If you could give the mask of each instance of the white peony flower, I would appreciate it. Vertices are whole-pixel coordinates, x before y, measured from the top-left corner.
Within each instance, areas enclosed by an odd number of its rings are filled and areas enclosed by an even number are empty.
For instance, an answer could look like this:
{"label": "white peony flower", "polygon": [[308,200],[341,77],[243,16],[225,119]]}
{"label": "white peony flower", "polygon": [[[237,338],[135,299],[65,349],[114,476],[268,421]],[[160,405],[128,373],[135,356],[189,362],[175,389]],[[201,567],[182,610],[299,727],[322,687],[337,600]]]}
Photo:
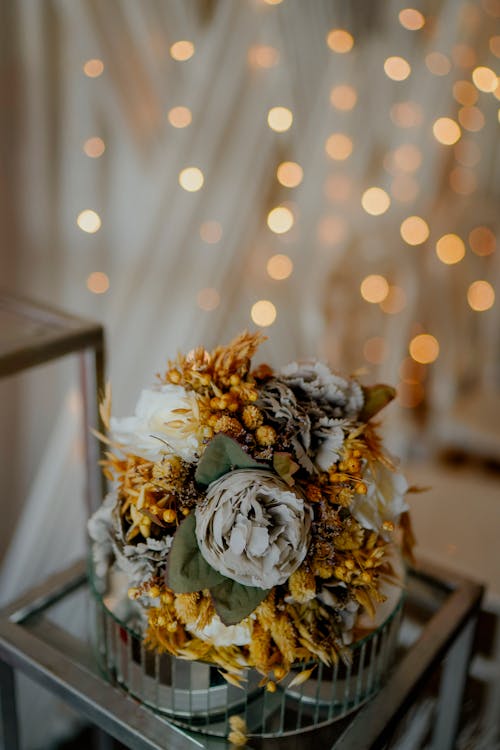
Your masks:
{"label": "white peony flower", "polygon": [[404,497],[408,489],[408,483],[403,475],[390,470],[380,462],[376,464],[375,474],[368,466],[362,478],[367,487],[367,491],[365,495],[356,494],[349,511],[363,527],[381,533],[384,538],[391,537],[383,529],[383,523],[395,523],[403,511],[410,509]]}
{"label": "white peony flower", "polygon": [[194,624],[190,624],[186,625],[186,629],[194,635],[204,641],[210,641],[215,647],[232,646],[243,646],[249,644],[251,640],[251,629],[249,621],[245,621],[236,625],[224,625],[217,614],[214,614],[209,624],[200,629]]}
{"label": "white peony flower", "polygon": [[128,452],[152,461],[159,461],[165,455],[176,455],[188,462],[193,462],[198,455],[202,438],[202,430],[199,419],[199,405],[194,392],[187,392],[182,386],[167,384],[156,390],[143,390],[136,405],[135,416],[118,419],[113,417],[110,424],[113,437]]}
{"label": "white peony flower", "polygon": [[331,416],[354,418],[358,416],[364,404],[364,397],[361,387],[355,379],[346,379],[332,372],[326,364],[316,361],[293,362],[281,369],[281,378],[292,390],[301,392],[315,402],[330,406]]}
{"label": "white peony flower", "polygon": [[308,506],[280,479],[266,470],[234,470],[209,485],[206,503],[196,508],[196,535],[201,553],[210,566],[225,576],[244,585],[268,589],[285,582],[300,565],[307,554],[312,514]]}

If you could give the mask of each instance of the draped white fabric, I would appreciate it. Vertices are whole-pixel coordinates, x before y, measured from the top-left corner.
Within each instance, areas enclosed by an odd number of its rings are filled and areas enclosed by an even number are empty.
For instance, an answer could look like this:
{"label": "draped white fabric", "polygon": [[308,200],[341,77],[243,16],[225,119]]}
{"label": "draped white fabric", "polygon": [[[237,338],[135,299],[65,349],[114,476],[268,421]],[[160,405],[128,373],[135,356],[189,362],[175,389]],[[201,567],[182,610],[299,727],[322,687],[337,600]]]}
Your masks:
{"label": "draped white fabric", "polygon": [[[15,6],[22,75],[23,123],[20,213],[26,242],[18,258],[20,290],[106,324],[115,414],[130,413],[138,391],[176,352],[203,343],[208,349],[250,326],[250,308],[258,299],[272,300],[278,314],[261,357],[276,365],[306,355],[323,355],[344,372],[367,366],[362,350],[367,338],[384,337],[388,354],[380,364],[368,365],[370,378],[394,382],[412,336],[424,330],[439,339],[440,357],[428,370],[428,399],[434,413],[446,414],[464,381],[498,388],[498,301],[491,311],[475,314],[466,303],[466,290],[474,279],[498,282],[499,252],[483,257],[469,251],[456,267],[442,264],[433,250],[438,237],[453,232],[466,239],[473,227],[498,223],[498,103],[492,93],[480,93],[478,103],[486,122],[479,131],[463,132],[462,138],[481,151],[475,169],[458,165],[455,150],[436,141],[431,126],[438,117],[456,117],[459,105],[453,97],[453,82],[471,79],[471,67],[464,66],[465,49],[471,50],[477,65],[495,66],[488,44],[494,24],[490,2],[416,3],[429,18],[421,31],[408,31],[398,22],[399,0],[358,2],[285,0],[277,6],[250,0],[19,0]],[[78,416],[65,399],[47,440],[45,452],[2,569],[2,598],[6,599],[84,552],[83,513],[78,502],[84,473],[77,453]],[[414,144],[421,157],[413,200],[398,200],[386,156],[403,144]],[[368,274],[381,274],[404,291],[406,306],[397,314],[388,314],[361,299],[358,285]],[[424,217],[431,230],[430,241],[415,248],[404,243],[398,231],[403,218],[412,215]],[[393,193],[390,209],[381,216],[370,216],[361,208],[361,193],[372,185]],[[394,407],[390,421],[392,443],[409,444],[414,426],[411,410]],[[291,231],[277,236],[265,225],[268,211],[277,204],[291,207],[296,221]],[[350,136],[354,148],[348,160],[334,160],[325,155],[325,140],[336,131]],[[412,128],[398,127],[389,116],[392,104],[414,101],[422,121]],[[356,40],[352,52],[337,55],[326,46],[326,33],[333,27],[348,28]],[[303,183],[290,191],[275,179],[279,162],[296,161],[305,169]],[[290,278],[277,282],[266,273],[266,261],[275,253],[288,254],[295,267]],[[351,112],[330,105],[330,90],[341,83],[355,87],[358,102]],[[407,81],[394,82],[383,71],[388,55],[403,55],[413,68]],[[293,126],[277,134],[267,124],[268,109],[279,104],[293,111]],[[196,165],[204,174],[203,189],[188,193],[177,183],[180,170]],[[80,231],[75,219],[83,209],[97,210],[103,225],[94,235]],[[190,108],[193,122],[183,129],[170,126],[165,113],[179,104]],[[185,63],[171,59],[169,45],[184,38],[194,42],[195,55]],[[450,189],[449,174],[457,165],[477,187],[467,194]],[[439,52],[451,62],[447,75],[433,75],[424,61],[429,52]],[[260,45],[274,48],[280,60],[269,68],[257,65],[251,50]],[[111,288],[97,296],[86,288],[87,276],[96,271],[107,273]],[[221,241],[211,244],[200,238],[200,225],[215,220],[223,227]],[[81,150],[84,140],[99,135],[107,147],[101,158],[90,158]],[[217,290],[221,303],[210,312],[199,308],[196,296],[205,289]],[[84,75],[81,65],[91,57],[104,60],[104,73],[95,80]],[[27,747],[47,746],[49,728],[26,738]],[[327,190],[332,177],[341,178],[343,189]]]}

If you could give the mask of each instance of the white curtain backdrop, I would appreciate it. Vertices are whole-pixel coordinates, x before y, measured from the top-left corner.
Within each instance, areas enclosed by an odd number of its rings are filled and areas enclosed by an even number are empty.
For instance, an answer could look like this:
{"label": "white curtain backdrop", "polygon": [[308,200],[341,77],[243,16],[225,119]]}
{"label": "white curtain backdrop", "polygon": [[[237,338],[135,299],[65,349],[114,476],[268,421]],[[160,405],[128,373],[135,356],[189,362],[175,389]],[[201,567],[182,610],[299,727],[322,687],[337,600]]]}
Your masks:
{"label": "white curtain backdrop", "polygon": [[[499,388],[499,305],[484,313],[472,312],[465,299],[469,283],[481,278],[496,286],[499,276],[499,251],[482,258],[468,248],[464,260],[451,267],[438,261],[435,240],[449,232],[466,239],[473,227],[497,225],[499,188],[498,102],[493,93],[477,92],[485,126],[461,136],[480,157],[475,167],[460,167],[454,147],[440,144],[431,129],[437,117],[458,117],[453,83],[470,79],[475,65],[496,66],[488,41],[495,32],[495,3],[448,0],[414,2],[427,19],[421,31],[408,31],[397,20],[402,1],[285,0],[276,6],[257,0],[19,0],[10,8],[21,80],[22,122],[18,207],[24,240],[16,259],[16,290],[105,323],[115,414],[131,414],[138,392],[178,351],[225,342],[252,323],[249,310],[257,300],[271,300],[278,313],[260,357],[277,366],[299,356],[321,355],[345,373],[365,368],[370,379],[395,383],[411,337],[422,330],[438,338],[441,356],[428,368],[427,401],[431,413],[444,421],[465,383],[482,390]],[[4,601],[85,552],[78,408],[69,376],[64,379],[65,398],[44,443],[42,458],[3,562],[1,596]],[[402,289],[407,303],[399,314],[389,314],[362,299],[358,287],[368,274],[380,274]],[[408,143],[417,148],[422,161],[412,174],[416,185],[413,199],[398,199],[389,163],[394,150]],[[394,406],[389,419],[391,444],[400,455],[410,449],[417,429],[412,410]],[[38,692],[30,701],[30,725],[25,746],[46,748],[52,733]],[[414,248],[400,238],[400,223],[411,214],[423,217],[430,227],[430,240]],[[381,216],[370,216],[361,208],[361,195],[370,186],[382,187],[391,197],[390,209]],[[296,219],[291,231],[277,236],[266,225],[267,212],[279,205],[290,207]],[[335,131],[348,135],[354,146],[348,160],[332,160],[325,152],[325,141]],[[293,190],[279,185],[275,169],[284,160],[301,164],[305,179]],[[355,39],[352,51],[341,55],[327,48],[326,37],[331,28],[349,29]],[[268,259],[278,252],[289,256],[295,269],[287,280],[274,280],[265,272]],[[330,105],[330,89],[343,83],[355,88],[358,103],[348,112]],[[390,115],[392,105],[411,101],[421,115],[415,127],[399,127]],[[293,127],[279,134],[270,129],[266,115],[272,106],[285,106],[293,112]],[[384,59],[399,54],[411,64],[411,74],[405,81],[391,81],[384,72]],[[197,193],[184,191],[177,180],[181,170],[192,165],[202,170],[205,184]],[[364,344],[372,337],[384,338],[387,355],[378,365],[365,361]],[[103,226],[93,235],[80,230],[75,219],[84,208],[98,212]],[[467,194],[451,189],[448,176],[458,165],[477,186]],[[190,108],[193,123],[177,129],[167,121],[168,110],[180,105]],[[175,61],[168,51],[177,40],[192,40],[196,52],[189,61]],[[89,274],[105,272],[111,285],[105,294],[94,294],[85,286]],[[449,72],[439,76],[430,71],[425,57],[433,51],[447,57]],[[200,235],[200,226],[214,220],[223,228],[220,241],[208,244]],[[107,147],[98,159],[83,153],[84,141],[98,135]],[[86,76],[81,67],[91,57],[103,60],[105,70],[97,79]],[[208,312],[197,304],[199,293],[214,289],[221,302]],[[255,47],[271,48],[276,64],[266,68],[255,62]],[[37,402],[36,383],[23,395],[27,404]],[[36,415],[25,415],[25,431]]]}

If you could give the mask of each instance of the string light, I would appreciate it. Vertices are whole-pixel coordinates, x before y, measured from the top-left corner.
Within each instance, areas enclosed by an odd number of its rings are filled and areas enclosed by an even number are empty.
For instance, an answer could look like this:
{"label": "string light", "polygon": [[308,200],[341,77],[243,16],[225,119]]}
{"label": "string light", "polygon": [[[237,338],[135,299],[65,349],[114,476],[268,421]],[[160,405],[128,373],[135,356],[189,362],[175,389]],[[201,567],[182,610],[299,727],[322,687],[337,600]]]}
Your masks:
{"label": "string light", "polygon": [[390,111],[390,116],[392,121],[396,126],[404,128],[409,128],[417,126],[421,124],[423,118],[420,106],[414,102],[410,101],[399,102],[392,105]]}
{"label": "string light", "polygon": [[399,82],[407,79],[411,72],[411,66],[404,58],[397,56],[391,56],[384,61],[384,70],[387,76],[392,80]]}
{"label": "string light", "polygon": [[450,265],[455,264],[461,261],[465,255],[465,245],[462,239],[456,234],[451,233],[442,236],[436,243],[436,253],[439,260],[445,264]]}
{"label": "string light", "polygon": [[105,144],[103,140],[99,137],[95,136],[88,139],[84,142],[83,146],[83,150],[86,155],[91,158],[99,158],[104,153],[105,149]]}
{"label": "string light", "polygon": [[89,291],[95,294],[102,294],[108,291],[110,284],[108,276],[102,272],[93,272],[88,276],[86,284]]}
{"label": "string light", "polygon": [[101,228],[102,224],[101,218],[96,211],[89,209],[85,209],[78,214],[77,221],[78,227],[84,232],[92,234],[97,232]]}
{"label": "string light", "polygon": [[180,172],[178,178],[180,186],[185,190],[189,192],[195,192],[201,189],[204,183],[204,177],[202,171],[196,167],[187,167]]}
{"label": "string light", "polygon": [[388,352],[387,343],[384,338],[377,336],[366,340],[363,346],[363,354],[366,360],[372,364],[380,364],[386,359]]}
{"label": "string light", "polygon": [[348,226],[346,222],[342,217],[334,215],[329,215],[322,218],[318,223],[316,232],[318,241],[320,245],[326,248],[335,246],[345,241],[348,233]]}
{"label": "string light", "polygon": [[341,161],[346,159],[351,155],[353,148],[353,143],[350,137],[343,133],[332,133],[328,138],[325,144],[325,149],[328,156],[332,159]]}
{"label": "string light", "polygon": [[494,305],[495,299],[495,293],[493,287],[486,280],[477,280],[470,285],[467,292],[467,301],[472,310],[479,312],[485,311],[489,309]]}
{"label": "string light", "polygon": [[498,83],[497,77],[493,70],[484,66],[479,66],[474,69],[472,73],[472,80],[477,89],[483,92],[490,93],[496,90]]}
{"label": "string light", "polygon": [[279,206],[272,209],[269,213],[267,219],[267,224],[269,228],[272,231],[277,234],[283,234],[289,231],[292,227],[294,223],[294,216],[291,210],[285,206]]}
{"label": "string light", "polygon": [[302,182],[303,176],[303,169],[297,162],[287,161],[280,164],[277,169],[277,178],[280,184],[285,187],[292,188],[297,187]]}
{"label": "string light", "polygon": [[496,249],[496,238],[491,229],[485,226],[478,226],[471,230],[469,234],[469,243],[472,250],[477,256],[487,256],[493,254]]}
{"label": "string light", "polygon": [[357,95],[356,91],[352,86],[343,84],[333,87],[330,92],[330,103],[337,109],[343,111],[350,111],[355,107],[357,100]]}
{"label": "string light", "polygon": [[218,292],[215,288],[202,288],[197,294],[197,304],[199,308],[207,312],[213,311],[219,306],[220,302],[220,296]]}
{"label": "string light", "polygon": [[104,64],[102,60],[97,58],[93,58],[86,61],[83,66],[83,71],[87,77],[92,78],[96,78],[103,74],[104,68]]}
{"label": "string light", "polygon": [[293,263],[289,256],[282,254],[277,254],[269,258],[266,267],[267,272],[270,277],[275,280],[285,280],[293,273]]}
{"label": "string light", "polygon": [[424,243],[429,238],[429,228],[427,222],[419,216],[408,216],[402,223],[400,227],[400,232],[403,239],[407,244],[414,246]]}
{"label": "string light", "polygon": [[389,285],[386,279],[382,275],[373,274],[364,278],[360,286],[361,295],[365,301],[375,304],[380,303],[387,297],[389,290]]}
{"label": "string light", "polygon": [[485,310],[489,310],[495,303],[495,291],[489,282],[481,280],[472,282],[467,291],[467,301],[470,307],[477,312],[485,312]]}
{"label": "string light", "polygon": [[411,8],[405,8],[400,11],[398,16],[400,24],[406,29],[412,31],[421,29],[425,23],[425,18],[421,12],[415,9]]}
{"label": "string light", "polygon": [[277,313],[275,305],[271,301],[265,300],[259,300],[251,307],[251,317],[254,323],[259,326],[264,327],[272,325],[276,319]]}
{"label": "string light", "polygon": [[390,284],[386,298],[380,302],[380,307],[385,314],[397,314],[405,308],[406,304],[406,295],[403,289],[395,285],[391,285]]}
{"label": "string light", "polygon": [[410,341],[409,348],[410,356],[417,362],[424,364],[429,364],[435,361],[439,355],[439,344],[436,338],[429,334],[419,334]]}
{"label": "string light", "polygon": [[464,80],[459,80],[454,83],[452,91],[453,91],[453,96],[456,101],[464,106],[472,106],[477,102],[479,94],[475,86],[471,82]]}
{"label": "string light", "polygon": [[287,107],[277,106],[270,109],[268,113],[267,120],[269,127],[276,132],[285,132],[291,127],[293,120],[293,114]]}
{"label": "string light", "polygon": [[264,45],[254,45],[248,49],[248,62],[253,67],[267,69],[274,67],[279,63],[280,55],[278,50],[272,46]]}
{"label": "string light", "polygon": [[446,76],[450,71],[452,66],[450,61],[447,56],[439,52],[431,52],[425,56],[425,62],[426,66],[431,73],[437,76]]}
{"label": "string light", "polygon": [[199,231],[201,239],[208,244],[216,244],[221,240],[223,232],[221,224],[217,221],[213,220],[209,220],[202,223]]}
{"label": "string light", "polygon": [[190,125],[192,121],[192,115],[191,111],[188,107],[184,106],[176,106],[169,110],[167,117],[169,122],[173,127],[178,128],[184,128]]}
{"label": "string light", "polygon": [[375,216],[381,215],[387,211],[390,205],[390,198],[386,191],[378,187],[371,187],[364,192],[361,199],[363,209],[369,214]]}
{"label": "string light", "polygon": [[170,48],[170,54],[173,59],[177,61],[187,61],[194,55],[195,49],[194,45],[191,41],[185,40],[181,40],[172,44]]}
{"label": "string light", "polygon": [[348,31],[341,29],[332,29],[327,36],[327,45],[332,51],[341,54],[348,53],[352,48],[354,44],[354,38]]}
{"label": "string light", "polygon": [[446,117],[441,117],[436,120],[433,125],[433,132],[434,136],[438,142],[444,145],[453,145],[459,140],[461,133],[460,127],[453,119]]}

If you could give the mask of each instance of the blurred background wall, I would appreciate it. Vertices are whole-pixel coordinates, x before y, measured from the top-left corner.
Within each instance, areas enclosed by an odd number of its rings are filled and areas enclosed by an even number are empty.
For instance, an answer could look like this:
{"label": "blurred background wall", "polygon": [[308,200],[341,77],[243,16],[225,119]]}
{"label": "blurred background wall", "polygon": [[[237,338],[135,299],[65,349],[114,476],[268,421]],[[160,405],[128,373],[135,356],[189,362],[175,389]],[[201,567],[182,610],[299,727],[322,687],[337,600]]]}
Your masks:
{"label": "blurred background wall", "polygon": [[[105,323],[116,415],[131,413],[138,392],[177,350],[203,343],[208,349],[248,327],[269,334],[260,357],[277,366],[295,357],[321,356],[341,371],[396,384],[399,396],[386,417],[386,438],[396,454],[415,461],[451,452],[500,463],[500,338],[498,292],[499,268],[499,89],[497,75],[500,41],[498,0],[313,0],[0,0],[1,68],[1,287]],[[71,363],[1,382],[2,522],[0,534],[4,599],[84,550],[83,532],[75,544],[75,530],[85,526],[79,504],[82,476],[75,369]]]}

